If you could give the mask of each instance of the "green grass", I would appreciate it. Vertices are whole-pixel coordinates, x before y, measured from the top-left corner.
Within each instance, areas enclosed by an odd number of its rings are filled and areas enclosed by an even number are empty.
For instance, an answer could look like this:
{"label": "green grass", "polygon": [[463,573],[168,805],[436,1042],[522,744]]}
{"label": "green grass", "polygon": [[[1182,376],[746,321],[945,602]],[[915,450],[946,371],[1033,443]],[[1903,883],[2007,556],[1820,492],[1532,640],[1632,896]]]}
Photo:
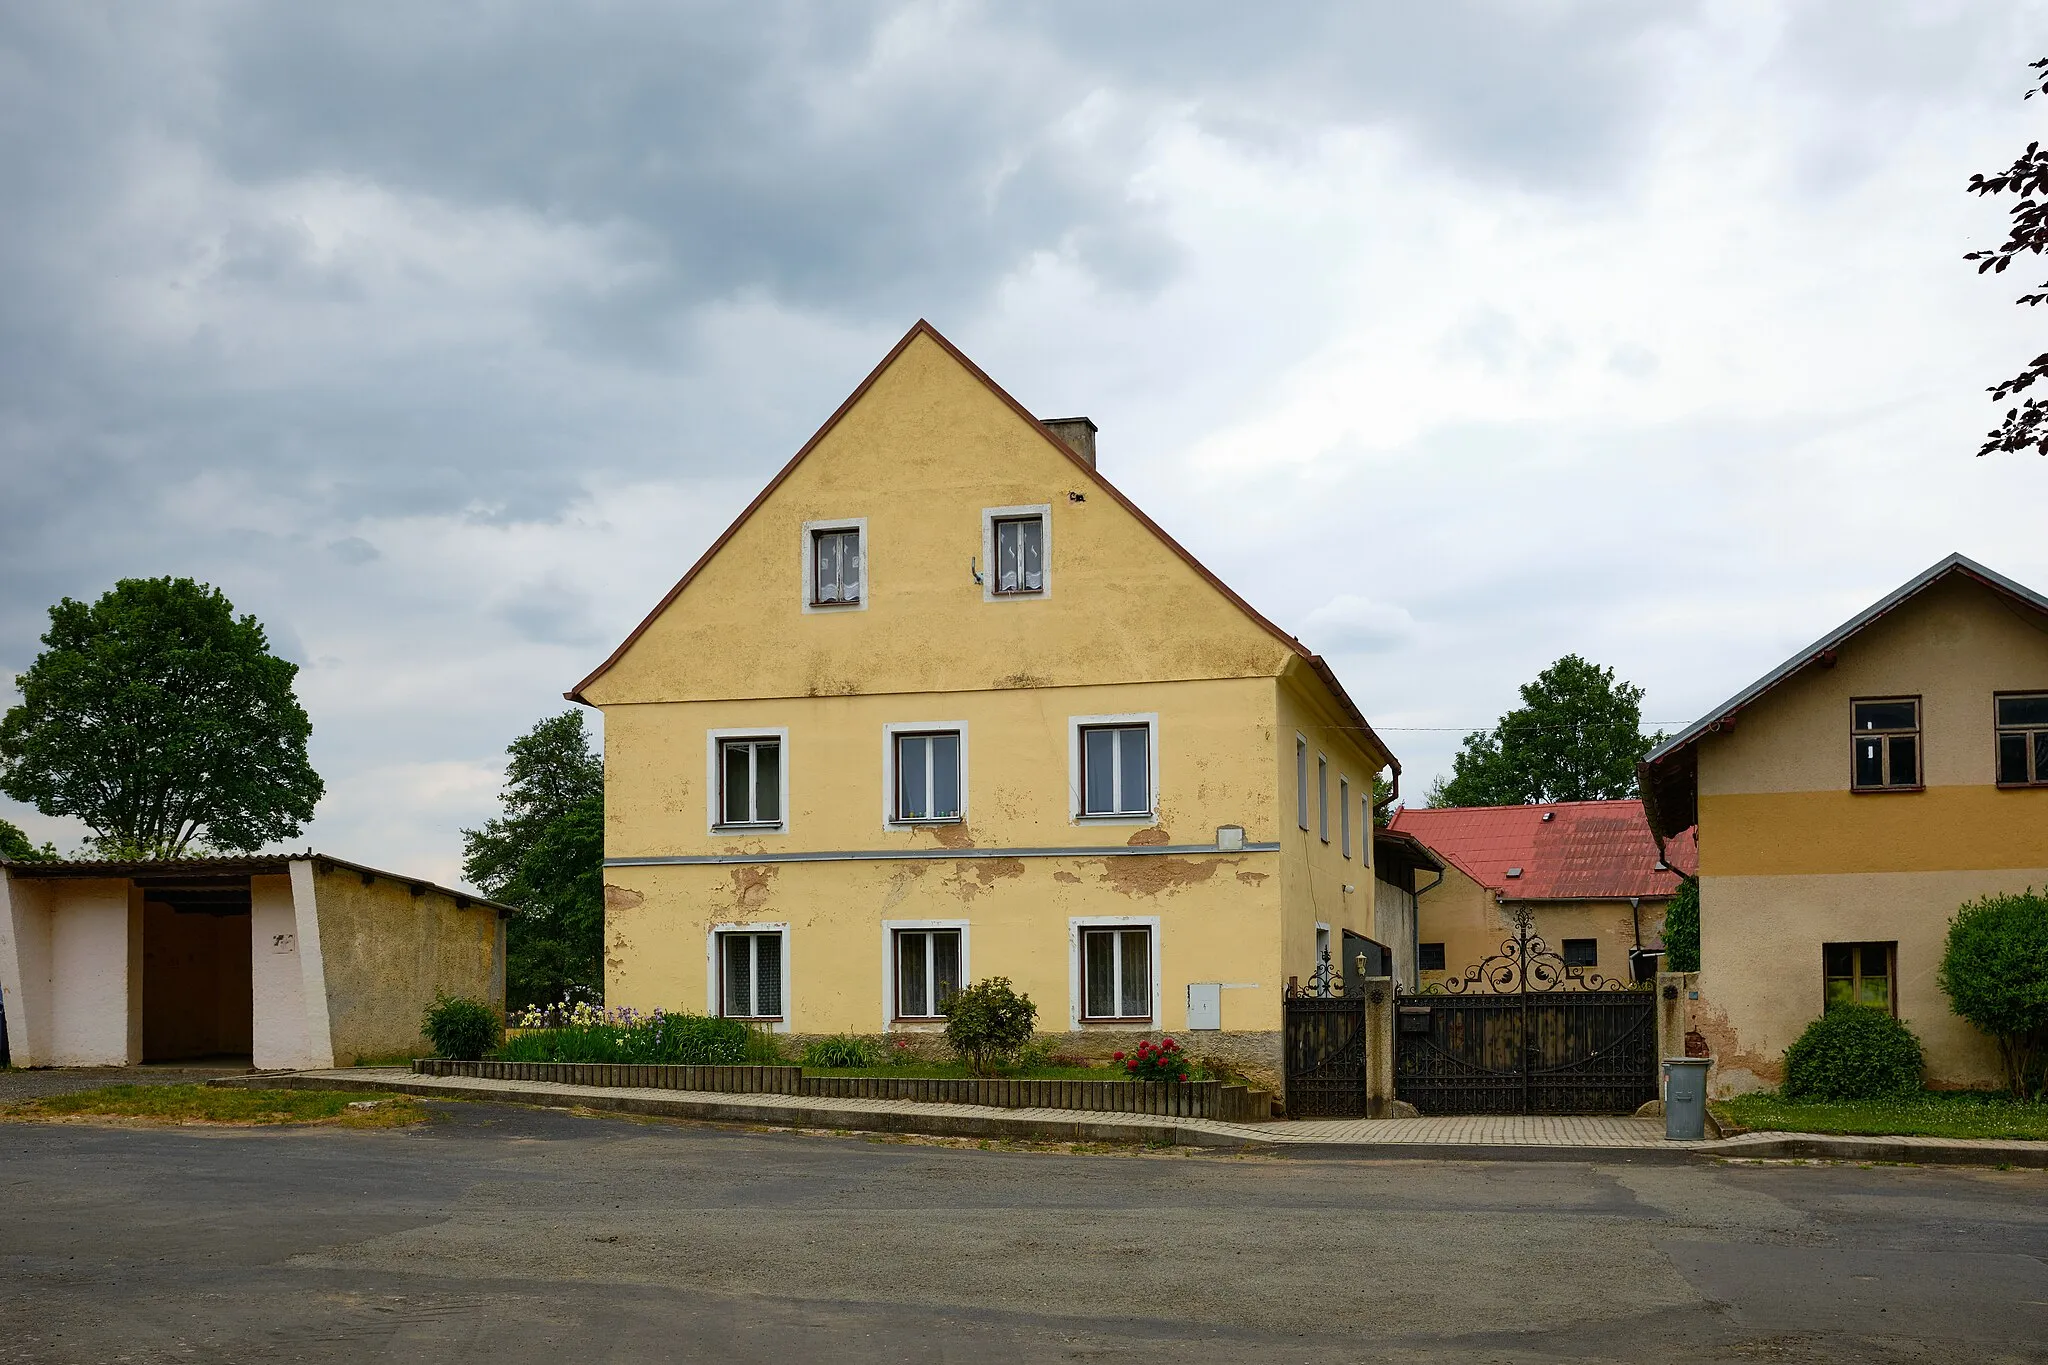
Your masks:
{"label": "green grass", "polygon": [[[86,1091],[25,1101],[0,1108],[0,1117],[13,1119],[124,1118],[169,1123],[256,1125],[319,1123],[348,1127],[390,1127],[422,1121],[426,1113],[412,1097],[377,1093],[310,1090],[260,1090],[192,1085],[114,1085]],[[373,1102],[378,1107],[366,1110],[349,1109],[351,1102]]]}
{"label": "green grass", "polygon": [[1804,1132],[1845,1135],[1899,1135],[1965,1138],[2048,1140],[2048,1102],[2021,1103],[2002,1093],[1926,1091],[1909,1098],[1879,1101],[1827,1102],[1789,1102],[1772,1091],[1749,1094],[1711,1104],[1712,1111],[1728,1130]]}

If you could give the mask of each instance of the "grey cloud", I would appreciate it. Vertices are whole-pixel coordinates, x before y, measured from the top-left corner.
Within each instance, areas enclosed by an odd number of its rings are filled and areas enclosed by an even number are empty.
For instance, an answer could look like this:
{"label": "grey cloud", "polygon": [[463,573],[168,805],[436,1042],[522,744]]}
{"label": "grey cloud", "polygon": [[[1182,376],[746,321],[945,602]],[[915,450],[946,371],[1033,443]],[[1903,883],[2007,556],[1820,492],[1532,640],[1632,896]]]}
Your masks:
{"label": "grey cloud", "polygon": [[372,543],[358,536],[350,536],[330,542],[327,548],[336,558],[349,565],[361,565],[378,559],[382,553]]}

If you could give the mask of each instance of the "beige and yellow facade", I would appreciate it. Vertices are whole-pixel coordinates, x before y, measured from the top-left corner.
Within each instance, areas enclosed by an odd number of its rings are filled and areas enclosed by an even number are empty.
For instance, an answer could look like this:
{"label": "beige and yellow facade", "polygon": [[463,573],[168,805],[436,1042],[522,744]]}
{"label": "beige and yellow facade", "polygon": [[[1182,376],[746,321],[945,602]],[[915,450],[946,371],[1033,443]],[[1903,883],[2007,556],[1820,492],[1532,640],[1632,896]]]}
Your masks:
{"label": "beige and yellow facade", "polygon": [[[2048,766],[2035,768],[2031,731],[1999,721],[2048,714],[2048,599],[1961,556],[1949,557],[1709,714],[1651,756],[1642,773],[1652,823],[1665,834],[1696,823],[1700,858],[1701,970],[1690,1022],[1715,1056],[1714,1089],[1724,1095],[1780,1083],[1784,1048],[1836,997],[1886,1004],[1923,1039],[1930,1085],[1986,1088],[2002,1083],[1994,1045],[1951,1011],[1935,979],[1949,918],[1962,903],[1985,894],[2048,885]],[[2001,736],[2028,735],[2026,771],[2001,770]]]}
{"label": "beige and yellow facade", "polygon": [[570,694],[605,714],[608,1004],[738,1013],[797,1034],[934,1032],[932,985],[1006,976],[1039,1005],[1039,1029],[1086,1039],[1191,1028],[1270,1055],[1284,980],[1312,972],[1319,928],[1372,937],[1371,777],[1395,762],[1319,659],[1256,614],[1130,504],[1093,468],[1092,425],[1039,423],[928,326],[919,323],[605,665]]}

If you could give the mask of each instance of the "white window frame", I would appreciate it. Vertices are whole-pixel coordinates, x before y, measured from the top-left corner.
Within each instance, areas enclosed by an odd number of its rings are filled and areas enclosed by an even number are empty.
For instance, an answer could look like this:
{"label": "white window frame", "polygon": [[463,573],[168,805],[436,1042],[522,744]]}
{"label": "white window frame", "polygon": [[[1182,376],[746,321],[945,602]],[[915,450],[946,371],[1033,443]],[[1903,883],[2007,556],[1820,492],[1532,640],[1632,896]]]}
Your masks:
{"label": "white window frame", "polygon": [[930,1032],[943,1030],[946,1021],[942,1018],[899,1018],[896,1013],[896,936],[899,931],[921,932],[939,930],[958,930],[960,937],[960,975],[963,988],[971,983],[971,924],[963,919],[883,920],[882,1028],[884,1032]]}
{"label": "white window frame", "polygon": [[[706,798],[707,832],[711,834],[760,834],[787,833],[790,828],[791,758],[788,726],[718,727],[706,730]],[[722,823],[722,800],[721,741],[728,739],[764,739],[775,738],[780,743],[782,795],[781,820],[775,823],[729,825]]]}
{"label": "white window frame", "polygon": [[1295,764],[1297,783],[1297,820],[1299,829],[1305,833],[1309,830],[1309,798],[1307,758],[1308,752],[1308,743],[1305,736],[1296,732]]}
{"label": "white window frame", "polygon": [[[964,719],[923,723],[886,723],[883,728],[883,769],[884,775],[882,821],[885,829],[912,829],[930,825],[961,824],[967,822],[969,811],[969,726]],[[898,736],[956,732],[959,739],[960,814],[955,817],[899,819],[897,815]]]}
{"label": "white window frame", "polygon": [[[799,551],[801,564],[801,609],[804,614],[828,614],[866,610],[873,593],[872,566],[866,517],[808,521],[802,523]],[[850,603],[816,603],[816,561],[814,547],[814,533],[856,529],[861,566],[860,598]]]}
{"label": "white window frame", "polygon": [[[982,585],[984,602],[1040,601],[1052,595],[1052,552],[1051,503],[989,508],[982,510]],[[1041,521],[1043,586],[1039,590],[1004,593],[997,592],[995,523],[1000,520],[1022,519],[1035,516]]]}
{"label": "white window frame", "polygon": [[[733,922],[712,924],[706,931],[706,988],[707,1014],[713,1017],[728,1017],[769,1028],[771,1032],[786,1033],[791,1032],[794,998],[791,976],[791,935],[789,922]],[[771,1021],[752,1016],[727,1016],[724,1012],[724,993],[722,988],[720,943],[721,936],[730,933],[780,933],[782,1002],[783,1008],[781,1018]]]}
{"label": "white window frame", "polygon": [[1319,841],[1326,845],[1330,843],[1329,796],[1329,776],[1330,766],[1326,755],[1317,753],[1316,786],[1318,833]]}
{"label": "white window frame", "polygon": [[1338,779],[1338,803],[1340,831],[1340,846],[1341,856],[1348,859],[1352,856],[1352,826],[1350,788],[1348,777],[1340,771]]}
{"label": "white window frame", "polygon": [[[1157,713],[1121,713],[1114,715],[1069,716],[1069,787],[1071,824],[1150,826],[1156,821],[1160,803],[1160,767],[1159,718]],[[1148,811],[1141,813],[1085,814],[1082,733],[1085,729],[1115,726],[1134,726],[1144,724],[1148,730]]]}
{"label": "white window frame", "polygon": [[1314,926],[1315,934],[1312,969],[1320,967],[1325,952],[1330,952],[1333,971],[1342,976],[1342,965],[1334,957],[1336,940],[1330,924],[1326,922],[1316,922]]}
{"label": "white window frame", "polygon": [[[1149,1022],[1152,1027],[1164,1027],[1161,1007],[1163,984],[1160,973],[1161,933],[1159,916],[1128,916],[1099,915],[1069,917],[1069,1029],[1128,1029]],[[1150,1014],[1148,1020],[1084,1018],[1085,986],[1082,956],[1082,931],[1089,929],[1113,929],[1148,927],[1149,967],[1151,982]]]}

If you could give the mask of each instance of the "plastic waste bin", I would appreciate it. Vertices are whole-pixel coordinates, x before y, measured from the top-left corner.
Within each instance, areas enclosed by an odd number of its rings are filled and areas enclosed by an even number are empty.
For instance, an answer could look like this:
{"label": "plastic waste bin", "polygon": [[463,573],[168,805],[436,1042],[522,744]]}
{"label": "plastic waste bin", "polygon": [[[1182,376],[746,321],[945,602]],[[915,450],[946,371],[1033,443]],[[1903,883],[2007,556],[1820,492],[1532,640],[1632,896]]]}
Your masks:
{"label": "plastic waste bin", "polygon": [[1664,1060],[1666,1140],[1694,1141],[1703,1139],[1705,1135],[1707,1073],[1712,1059],[1700,1058],[1675,1058]]}

